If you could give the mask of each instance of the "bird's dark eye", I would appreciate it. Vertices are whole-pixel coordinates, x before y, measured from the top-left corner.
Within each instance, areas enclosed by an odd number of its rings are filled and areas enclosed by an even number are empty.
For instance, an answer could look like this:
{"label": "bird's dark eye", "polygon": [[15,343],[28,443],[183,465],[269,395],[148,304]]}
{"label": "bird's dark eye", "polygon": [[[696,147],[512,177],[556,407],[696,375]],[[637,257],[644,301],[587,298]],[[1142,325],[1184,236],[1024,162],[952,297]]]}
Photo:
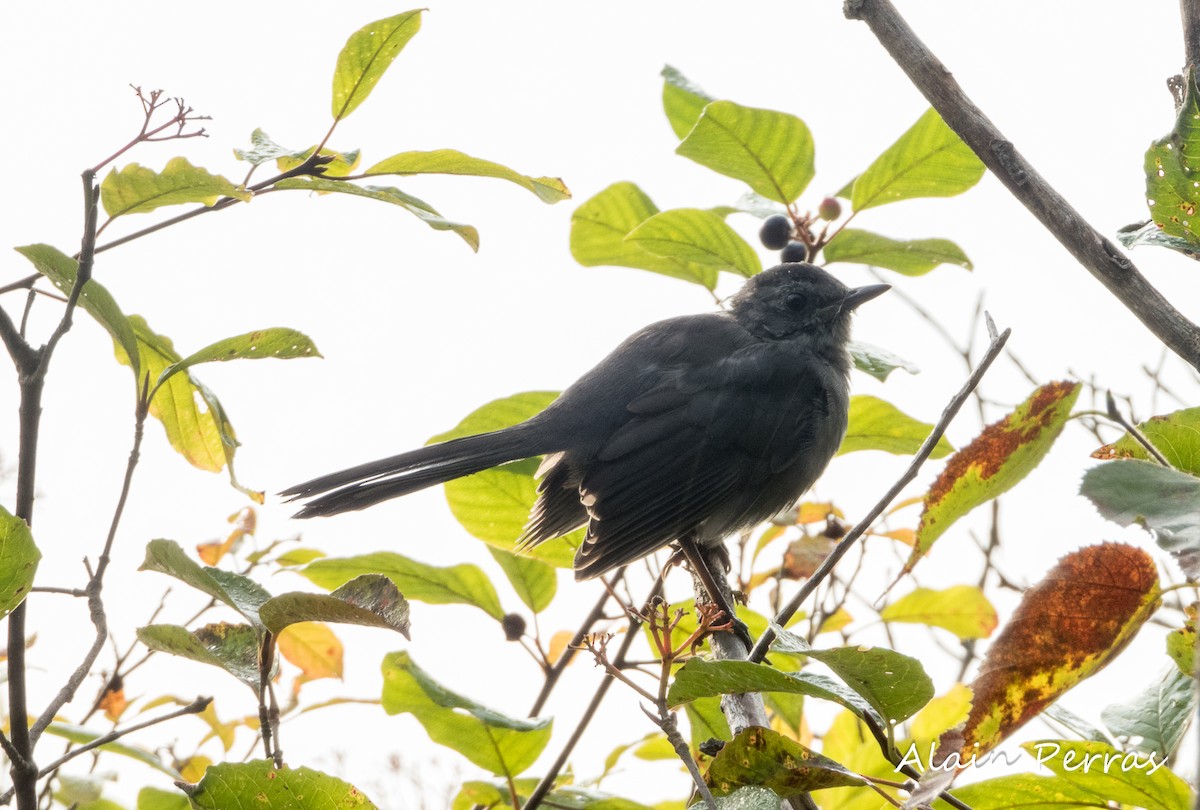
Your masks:
{"label": "bird's dark eye", "polygon": [[785,302],[788,309],[793,312],[799,312],[804,309],[806,301],[805,297],[797,293],[787,294]]}

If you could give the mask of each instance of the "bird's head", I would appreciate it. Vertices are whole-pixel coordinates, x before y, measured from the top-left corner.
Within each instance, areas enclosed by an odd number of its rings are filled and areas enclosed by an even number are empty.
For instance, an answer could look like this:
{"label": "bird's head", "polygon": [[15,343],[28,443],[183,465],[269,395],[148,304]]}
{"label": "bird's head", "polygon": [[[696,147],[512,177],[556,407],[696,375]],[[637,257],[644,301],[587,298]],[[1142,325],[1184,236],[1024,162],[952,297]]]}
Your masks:
{"label": "bird's head", "polygon": [[750,278],[731,300],[731,314],[749,331],[764,338],[785,339],[800,334],[829,335],[843,342],[848,339],[850,316],[856,307],[890,289],[886,284],[849,288],[824,270],[808,263],[787,263],[770,268]]}

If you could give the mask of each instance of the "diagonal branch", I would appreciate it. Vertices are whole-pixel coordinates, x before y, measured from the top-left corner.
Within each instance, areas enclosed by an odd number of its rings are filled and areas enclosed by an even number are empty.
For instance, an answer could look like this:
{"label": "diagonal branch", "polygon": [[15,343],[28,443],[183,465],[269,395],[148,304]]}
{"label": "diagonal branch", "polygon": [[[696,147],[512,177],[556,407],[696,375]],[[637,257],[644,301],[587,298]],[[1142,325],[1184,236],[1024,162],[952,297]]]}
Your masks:
{"label": "diagonal branch", "polygon": [[[784,626],[819,585],[826,579],[838,562],[915,477],[962,406],[971,395],[1006,343],[1011,330],[996,334],[994,325],[988,316],[987,321],[991,343],[980,363],[964,385],[948,403],[941,417],[914,457],[908,468],[883,497],[838,543],[817,569],[773,619],[773,625]],[[747,657],[749,661],[762,662],[776,636],[774,629],[768,626]]]}
{"label": "diagonal branch", "polygon": [[1037,172],[965,93],[946,66],[925,46],[888,0],[845,0],[844,11],[847,18],[864,21],[901,68],[947,123],[1009,190],[1077,260],[1168,347],[1194,367],[1200,370],[1200,329],[1174,307],[1113,243],[1100,234]]}

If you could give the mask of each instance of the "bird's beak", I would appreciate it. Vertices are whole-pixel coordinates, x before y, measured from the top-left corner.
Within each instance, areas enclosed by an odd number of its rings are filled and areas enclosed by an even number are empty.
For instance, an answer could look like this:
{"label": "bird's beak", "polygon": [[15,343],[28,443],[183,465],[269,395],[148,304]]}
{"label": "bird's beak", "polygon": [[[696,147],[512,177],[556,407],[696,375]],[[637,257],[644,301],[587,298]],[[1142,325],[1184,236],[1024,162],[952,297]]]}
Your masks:
{"label": "bird's beak", "polygon": [[851,289],[843,300],[842,308],[851,310],[891,289],[890,285],[886,284],[875,284]]}

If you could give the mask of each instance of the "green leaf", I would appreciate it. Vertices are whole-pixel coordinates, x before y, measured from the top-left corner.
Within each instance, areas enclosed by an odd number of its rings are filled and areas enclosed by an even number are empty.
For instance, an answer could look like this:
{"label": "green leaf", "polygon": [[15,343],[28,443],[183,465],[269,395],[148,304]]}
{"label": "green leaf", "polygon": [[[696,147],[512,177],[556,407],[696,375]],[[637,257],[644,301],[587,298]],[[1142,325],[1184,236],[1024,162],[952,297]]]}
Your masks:
{"label": "green leaf", "polygon": [[571,193],[560,178],[526,176],[495,162],[473,157],[452,149],[442,149],[431,151],[413,151],[398,153],[382,160],[366,170],[367,175],[389,174],[404,175],[427,174],[447,174],[494,178],[506,180],[530,191],[545,203],[556,203],[571,197]]}
{"label": "green leaf", "polygon": [[443,568],[422,563],[392,552],[378,552],[344,558],[321,558],[296,571],[318,586],[332,589],[344,587],[349,582],[365,575],[378,574],[390,579],[406,599],[432,604],[463,604],[476,606],[497,620],[502,619],[504,613],[494,588],[484,572],[476,565],[466,563]]}
{"label": "green leaf", "polygon": [[187,796],[180,791],[168,791],[153,787],[142,787],[138,793],[136,810],[191,810],[192,806]]}
{"label": "green leaf", "polygon": [[916,374],[921,371],[915,364],[886,350],[871,344],[854,341],[850,341],[847,347],[856,368],[885,383],[889,374],[896,369],[902,369],[911,374]]}
{"label": "green leaf", "polygon": [[[87,312],[110,334],[117,345],[122,348],[128,357],[132,357],[135,382],[138,378],[138,360],[137,341],[132,325],[106,289],[94,280],[90,279],[84,286],[78,305]],[[77,277],[78,262],[49,245],[35,244],[16,248],[17,252],[24,256],[65,295],[69,296]]]}
{"label": "green leaf", "polygon": [[1196,509],[1200,500],[1200,478],[1152,463],[1138,460],[1122,460],[1099,465],[1086,472],[1079,492],[1092,501],[1102,516],[1123,526],[1138,525],[1153,532],[1159,546],[1176,554],[1184,552],[1193,554],[1200,549],[1200,512]]}
{"label": "green leaf", "polygon": [[976,639],[989,637],[998,625],[996,610],[980,589],[974,586],[960,585],[941,590],[918,588],[884,608],[880,613],[880,618],[886,622],[916,623],[946,629],[962,639]]}
{"label": "green leaf", "polygon": [[145,213],[164,206],[192,203],[201,203],[210,207],[224,196],[247,202],[253,197],[252,193],[221,176],[211,174],[204,169],[196,167],[183,157],[171,158],[160,174],[132,162],[118,171],[115,166],[101,183],[101,203],[110,218],[133,213]]}
{"label": "green leaf", "polygon": [[823,249],[827,263],[842,262],[863,264],[888,269],[909,276],[923,275],[941,264],[954,264],[969,270],[973,269],[973,265],[962,250],[953,242],[943,239],[924,239],[900,241],[862,230],[844,229]]}
{"label": "green leaf", "polygon": [[0,619],[6,616],[26,598],[33,583],[41,553],[35,544],[29,527],[25,520],[16,517],[0,506]]}
{"label": "green leaf", "polygon": [[376,200],[398,206],[412,214],[434,230],[454,232],[476,252],[479,248],[479,235],[477,229],[473,226],[447,220],[429,204],[394,187],[374,186],[360,186],[344,181],[315,177],[296,177],[282,180],[275,184],[274,188],[284,190],[301,190],[319,194],[332,193],[342,193]]}
{"label": "green leaf", "polygon": [[[1200,408],[1188,408],[1160,416],[1153,416],[1138,425],[1138,429],[1175,469],[1200,476]],[[1118,441],[1102,447],[1093,453],[1093,457],[1105,459],[1124,458],[1148,459],[1149,455],[1140,442],[1127,432]]]}
{"label": "green leaf", "polygon": [[906,132],[871,164],[854,182],[851,199],[853,209],[857,211],[910,198],[956,196],[972,187],[982,178],[985,166],[964,142],[947,126],[935,110],[931,108]]}
{"label": "green leaf", "polygon": [[[125,742],[110,742],[99,747],[102,750],[135,760],[175,779],[181,777],[177,771],[151,751]],[[89,743],[108,734],[109,730],[93,730],[83,726],[60,722],[52,722],[46,729],[46,733],[80,745]]]}
{"label": "green leaf", "polygon": [[[450,481],[443,486],[452,513],[469,534],[491,545],[511,552],[525,524],[536,498],[536,484],[533,477],[538,465],[537,459],[525,459]],[[466,416],[455,428],[431,438],[430,443],[502,429],[534,416],[557,398],[557,392],[525,392],[487,403]],[[581,541],[581,530],[559,539],[540,544],[523,553],[561,568],[572,568],[575,549]]]}
{"label": "green leaf", "polygon": [[950,793],[974,810],[1074,810],[1091,807],[1110,808],[1109,803],[1103,798],[1060,777],[1023,773],[996,777],[953,789]]}
{"label": "green leaf", "polygon": [[335,121],[343,120],[364,101],[400,52],[420,29],[422,8],[409,11],[368,24],[350,36],[339,54],[333,79],[332,102],[332,115]]}
{"label": "green leaf", "polygon": [[539,613],[549,606],[556,593],[557,579],[555,568],[549,564],[522,554],[515,554],[490,545],[487,549],[502,569],[521,601],[535,613]]}
{"label": "green leaf", "polygon": [[228,810],[253,807],[260,810],[373,810],[377,807],[362,791],[338,778],[304,767],[276,769],[269,759],[240,763],[225,762],[210,766],[198,784],[183,787],[194,806],[200,810]]}
{"label": "green leaf", "polygon": [[156,624],[138,628],[137,637],[149,650],[171,654],[225,670],[258,694],[260,685],[258,658],[260,640],[259,631],[248,625],[221,623],[208,624],[193,632],[184,627],[174,625]]}
{"label": "green leaf", "polygon": [[410,713],[420,722],[433,741],[461,753],[475,765],[499,776],[515,777],[531,766],[549,741],[552,724],[549,719],[526,720],[508,717],[481,705],[442,686],[415,664],[406,651],[386,655],[382,665],[384,681],[381,704],[388,714]]}
{"label": "green leaf", "polygon": [[277,634],[289,625],[304,622],[340,623],[391,629],[409,637],[409,604],[389,577],[377,574],[364,574],[342,585],[329,594],[293,592],[271,598],[260,606],[259,615],[264,625],[270,632]]}
{"label": "green leaf", "polygon": [[1197,637],[1195,614],[1194,610],[1189,609],[1186,614],[1183,626],[1174,629],[1166,636],[1166,649],[1168,655],[1181,673],[1190,677],[1195,678]]}
{"label": "green leaf", "polygon": [[570,247],[573,257],[583,266],[620,266],[651,271],[701,285],[712,291],[716,286],[717,270],[712,267],[659,256],[649,252],[635,242],[626,241],[625,237],[643,222],[660,212],[649,197],[633,183],[618,182],[601,191],[578,207],[571,217]]}
{"label": "green leaf", "polygon": [[255,331],[216,342],[165,368],[160,374],[156,385],[160,386],[172,375],[197,364],[242,359],[322,357],[309,337],[293,329],[278,327]]}
{"label": "green leaf", "polygon": [[305,150],[294,150],[276,143],[262,128],[256,128],[250,135],[251,149],[234,148],[233,153],[238,160],[246,161],[256,166],[285,157],[294,157],[304,154]]}
{"label": "green leaf", "polygon": [[1023,743],[1021,747],[1041,765],[1073,785],[1112,802],[1132,805],[1149,810],[1174,810],[1193,806],[1195,798],[1190,787],[1178,776],[1158,763],[1147,762],[1148,756],[1138,756],[1135,752],[1125,753],[1105,743],[1086,741],[1058,740],[1040,740]]}
{"label": "green leaf", "polygon": [[716,796],[726,796],[743,786],[759,786],[771,789],[778,797],[787,798],[812,791],[834,787],[863,785],[867,782],[835,761],[767,728],[751,727],[741,731],[721,749],[709,767],[705,780]]}
{"label": "green leaf", "polygon": [[[210,472],[218,472],[227,467],[232,485],[259,503],[264,502],[262,493],[246,489],[238,483],[232,465],[238,443],[232,426],[216,396],[188,373],[173,376],[157,389],[150,403],[149,413],[161,422],[170,445],[194,466]],[[118,361],[141,370],[149,379],[158,379],[168,367],[181,360],[170,339],[154,332],[141,316],[133,315],[128,319],[137,340],[138,360],[132,363],[119,342],[116,347]]]}
{"label": "green leaf", "polygon": [[1161,762],[1174,754],[1188,729],[1196,708],[1195,683],[1191,676],[1181,673],[1175,665],[1170,664],[1146,688],[1125,702],[1109,705],[1102,710],[1101,719],[1114,736],[1129,739],[1131,748],[1147,753],[1153,752]]}
{"label": "green leaf", "polygon": [[720,173],[745,182],[757,193],[771,200],[785,204],[795,201],[808,185],[815,173],[813,139],[807,125],[797,117],[785,113],[742,106],[730,101],[714,101],[706,106],[699,120],[677,148],[676,152]]}
{"label": "green leaf", "polygon": [[272,595],[248,577],[238,574],[200,565],[191,559],[177,543],[171,540],[157,539],[147,545],[145,558],[139,570],[159,572],[173,577],[234,609],[254,625],[261,626],[258,610]]}
{"label": "green leaf", "polygon": [[1193,69],[1188,71],[1184,100],[1178,111],[1175,127],[1170,134],[1152,144],[1145,155],[1146,196],[1152,220],[1166,236],[1180,238],[1190,245],[1190,251],[1182,246],[1168,245],[1192,253],[1200,243],[1200,223],[1195,216],[1200,200],[1200,188],[1195,184],[1200,173],[1200,94]]}
{"label": "green leaf", "polygon": [[746,277],[754,275],[762,270],[761,262],[751,246],[716,214],[700,209],[673,209],[650,216],[625,237],[626,242],[631,242],[658,256],[675,259],[686,264],[697,264],[738,273]]}
{"label": "green leaf", "polygon": [[691,130],[699,118],[706,105],[714,100],[698,86],[693,83],[674,67],[666,64],[660,72],[664,80],[662,98],[664,110],[669,123],[678,138],[683,139]]}
{"label": "green leaf", "polygon": [[923,707],[934,695],[933,683],[918,660],[891,650],[877,647],[847,646],[828,649],[814,649],[798,636],[778,628],[772,650],[800,655],[819,661],[828,667],[851,689],[860,696],[886,720],[899,722],[910,717]]}
{"label": "green leaf", "polygon": [[943,533],[956,521],[978,506],[991,500],[1013,487],[1034,469],[1047,454],[1065,425],[1081,388],[1077,382],[1051,382],[1036,389],[1027,400],[1000,421],[990,425],[966,447],[959,450],[949,461],[924,498],[924,507],[916,533],[916,543],[904,570],[909,571]]}
{"label": "green leaf", "polygon": [[769,665],[737,660],[710,661],[697,658],[688,661],[679,669],[668,691],[668,705],[674,707],[697,699],[746,692],[775,692],[806,695],[840,704],[860,717],[872,716],[876,722],[882,722],[867,702],[855,692],[825,676],[806,672],[789,674]]}
{"label": "green leaf", "polygon": [[689,737],[692,748],[698,748],[700,744],[710,739],[729,740],[732,733],[721,707],[720,700],[716,697],[696,699],[687,703],[685,709],[689,723]]}
{"label": "green leaf", "polygon": [[[881,450],[900,455],[915,454],[932,430],[932,425],[913,419],[888,402],[870,395],[855,395],[850,400],[848,431],[838,451],[839,455],[862,450]],[[954,451],[943,435],[933,449],[931,458],[940,458]]]}

